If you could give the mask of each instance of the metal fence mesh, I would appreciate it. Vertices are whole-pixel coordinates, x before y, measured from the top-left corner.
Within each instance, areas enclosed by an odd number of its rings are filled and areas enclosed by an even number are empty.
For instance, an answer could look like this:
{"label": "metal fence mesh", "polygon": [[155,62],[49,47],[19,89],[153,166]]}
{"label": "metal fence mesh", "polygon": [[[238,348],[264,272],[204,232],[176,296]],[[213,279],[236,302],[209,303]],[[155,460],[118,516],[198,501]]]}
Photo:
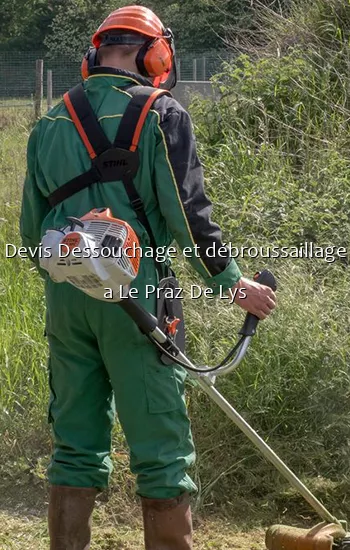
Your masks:
{"label": "metal fence mesh", "polygon": [[[0,107],[9,107],[28,106],[32,105],[34,100],[36,75],[35,70],[37,59],[44,59],[44,76],[43,85],[45,98],[47,93],[47,70],[52,70],[52,86],[54,98],[59,98],[70,88],[81,81],[79,61],[69,60],[59,57],[55,59],[49,58],[40,52],[2,52],[0,59]],[[208,81],[211,76],[219,71],[222,61],[230,59],[228,52],[209,52],[205,54],[193,52],[179,52],[177,56],[179,73],[179,80],[186,81]]]}

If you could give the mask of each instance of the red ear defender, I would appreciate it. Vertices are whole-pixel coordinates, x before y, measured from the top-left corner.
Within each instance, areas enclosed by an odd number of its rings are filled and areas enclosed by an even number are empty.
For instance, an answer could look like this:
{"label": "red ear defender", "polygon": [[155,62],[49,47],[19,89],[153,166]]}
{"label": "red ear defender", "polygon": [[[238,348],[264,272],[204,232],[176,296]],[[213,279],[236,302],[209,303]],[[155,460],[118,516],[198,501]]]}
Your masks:
{"label": "red ear defender", "polygon": [[88,62],[86,58],[86,56],[84,56],[82,61],[81,68],[81,75],[83,80],[85,80],[88,78],[89,74],[88,66]]}
{"label": "red ear defender", "polygon": [[173,53],[170,45],[167,39],[163,37],[159,37],[148,41],[140,48],[136,60],[137,67],[143,76],[152,77],[158,77],[170,71],[172,67],[173,57]]}
{"label": "red ear defender", "polygon": [[84,80],[85,80],[89,77],[91,68],[97,65],[97,49],[91,46],[84,56],[82,61],[81,68],[81,75],[83,79]]}

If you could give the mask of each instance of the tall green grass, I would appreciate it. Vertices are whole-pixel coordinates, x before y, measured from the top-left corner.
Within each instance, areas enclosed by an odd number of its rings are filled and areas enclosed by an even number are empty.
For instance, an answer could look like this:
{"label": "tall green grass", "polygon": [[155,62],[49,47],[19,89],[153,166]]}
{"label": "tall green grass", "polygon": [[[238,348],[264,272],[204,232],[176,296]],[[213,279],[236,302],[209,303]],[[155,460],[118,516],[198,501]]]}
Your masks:
{"label": "tall green grass", "polygon": [[[263,12],[265,29],[275,24],[277,38],[285,40],[279,50],[266,37],[253,52],[240,58],[234,65],[226,65],[215,81],[218,95],[216,101],[194,100],[191,110],[196,130],[199,152],[205,166],[207,191],[214,203],[214,219],[222,225],[225,239],[238,246],[297,245],[309,240],[320,246],[349,246],[350,237],[349,114],[348,101],[349,77],[345,61],[349,54],[347,38],[348,23],[337,9],[341,5],[348,15],[348,3],[334,0],[330,3],[318,1],[319,10],[301,18],[298,5],[293,6],[289,20]],[[218,387],[238,409],[336,513],[343,514],[350,510],[346,497],[350,481],[349,451],[350,431],[350,351],[349,257],[329,263],[321,259],[239,259],[238,264],[247,276],[266,266],[274,271],[278,280],[278,308],[271,318],[260,326],[246,360],[234,374],[218,381]],[[42,283],[28,261],[2,258],[0,264],[0,433],[0,455],[12,460],[14,456],[25,456],[33,462],[49,452],[46,418],[47,383],[46,364],[47,349],[43,333],[44,306]],[[216,510],[220,505],[229,515],[246,519],[252,515],[264,521],[280,515],[296,513],[307,517],[310,511],[216,406],[195,387],[189,385],[187,398],[198,455],[197,463],[192,473],[199,487],[198,503],[206,510]],[[220,300],[198,299],[185,302],[188,353],[199,364],[216,362],[231,344],[244,318],[244,313]],[[2,219],[0,223],[0,244],[2,252],[7,241],[19,244],[18,225],[20,192],[25,168],[25,148],[29,127],[26,116],[12,113],[4,117],[0,139]],[[114,443],[118,467],[115,482],[126,487],[126,494],[132,494],[133,481],[122,458],[126,445],[117,426]],[[198,281],[185,262],[178,260],[177,271],[184,287]],[[287,34],[298,27],[298,17],[308,28],[308,47],[301,47],[305,31],[298,33],[292,45],[287,44]],[[319,34],[319,27],[327,34],[327,40]]]}
{"label": "tall green grass", "polygon": [[[232,64],[224,64],[223,69],[213,80],[216,100],[195,100],[191,108],[201,155],[206,169],[207,187],[215,204],[214,215],[224,229],[225,238],[240,246],[298,246],[306,241],[325,247],[330,245],[347,248],[347,257],[329,263],[319,259],[259,260],[239,263],[247,274],[267,265],[276,273],[279,283],[279,306],[273,317],[263,324],[246,361],[233,376],[218,383],[237,406],[302,477],[306,479],[335,511],[348,509],[346,495],[349,485],[349,438],[350,434],[349,375],[350,348],[349,261],[350,226],[349,81],[348,73],[350,4],[343,0],[311,2],[294,2],[288,19],[264,9],[257,13],[257,40],[244,43],[244,53]],[[280,478],[206,399],[200,397],[192,402],[195,430],[204,437],[199,440],[199,472],[205,501],[219,502],[221,495],[230,495],[233,509],[249,511],[256,496],[260,506],[284,502],[286,514],[296,501],[301,513],[307,514],[308,507],[300,506],[300,500],[276,496],[281,491]],[[199,347],[209,353],[222,347],[232,330],[231,309],[208,304],[196,318],[196,327],[202,326],[203,334]],[[216,309],[206,315],[206,307]],[[203,400],[207,408],[203,415]]]}
{"label": "tall green grass", "polygon": [[26,145],[31,125],[31,112],[23,109],[0,109],[0,201],[1,205],[0,222],[0,412],[1,455],[4,461],[11,461],[14,457],[30,457],[31,453],[35,456],[38,451],[38,443],[42,440],[47,441],[47,433],[42,438],[47,395],[46,357],[47,353],[46,344],[43,334],[44,302],[42,285],[39,277],[26,260],[17,257],[10,259],[6,257],[6,244],[12,243],[20,247],[19,224],[20,202],[26,163]]}

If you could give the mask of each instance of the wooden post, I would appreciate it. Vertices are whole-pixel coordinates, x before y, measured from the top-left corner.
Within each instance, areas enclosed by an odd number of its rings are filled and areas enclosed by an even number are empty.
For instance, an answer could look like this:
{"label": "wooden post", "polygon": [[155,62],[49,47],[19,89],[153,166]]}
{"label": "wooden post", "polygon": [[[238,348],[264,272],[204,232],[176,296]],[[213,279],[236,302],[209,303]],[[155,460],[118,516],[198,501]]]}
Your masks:
{"label": "wooden post", "polygon": [[193,80],[196,81],[197,81],[197,60],[195,57],[193,60]]}
{"label": "wooden post", "polygon": [[181,81],[181,62],[180,58],[177,62],[177,77],[178,81]]}
{"label": "wooden post", "polygon": [[39,59],[36,62],[36,75],[35,98],[34,106],[35,114],[35,118],[37,119],[41,117],[42,104],[43,94],[43,60]]}
{"label": "wooden post", "polygon": [[48,70],[47,73],[47,111],[51,111],[50,110],[52,107],[52,70]]}
{"label": "wooden post", "polygon": [[206,57],[203,57],[203,80],[206,81]]}

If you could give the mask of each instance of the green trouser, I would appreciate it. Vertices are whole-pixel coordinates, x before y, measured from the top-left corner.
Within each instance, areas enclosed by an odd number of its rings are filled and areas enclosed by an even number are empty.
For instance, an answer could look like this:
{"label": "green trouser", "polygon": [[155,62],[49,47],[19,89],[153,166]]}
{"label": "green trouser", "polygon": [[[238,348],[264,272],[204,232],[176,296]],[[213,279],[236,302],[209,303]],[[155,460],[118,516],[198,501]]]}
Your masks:
{"label": "green trouser", "polygon": [[[151,498],[171,498],[197,489],[185,470],[194,462],[195,456],[189,421],[184,398],[184,381],[187,374],[179,367],[165,366],[160,362],[159,353],[118,305],[93,299],[67,283],[58,284],[46,279],[47,316],[46,329],[50,349],[49,368],[50,389],[49,420],[52,424],[54,440],[54,450],[48,470],[49,482],[54,485],[106,488],[112,468],[110,456],[112,428],[116,411],[130,449],[130,469],[137,477],[137,494]],[[155,313],[156,305],[155,294],[145,300],[145,284],[156,285],[156,271],[152,260],[144,259],[133,287],[139,290],[139,300],[150,312]]]}

